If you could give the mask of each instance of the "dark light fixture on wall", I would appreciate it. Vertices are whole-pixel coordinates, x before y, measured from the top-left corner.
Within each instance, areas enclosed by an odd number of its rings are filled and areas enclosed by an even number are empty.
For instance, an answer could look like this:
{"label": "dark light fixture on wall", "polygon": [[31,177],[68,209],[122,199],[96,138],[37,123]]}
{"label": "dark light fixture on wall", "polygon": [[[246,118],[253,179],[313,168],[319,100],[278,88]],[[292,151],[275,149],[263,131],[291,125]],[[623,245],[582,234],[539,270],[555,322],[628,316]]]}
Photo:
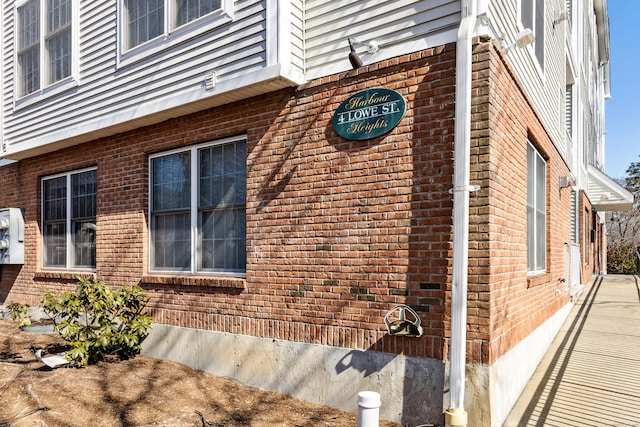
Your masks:
{"label": "dark light fixture on wall", "polygon": [[350,47],[349,60],[354,70],[355,69],[356,69],[363,65],[363,63],[361,59],[356,52],[354,44],[355,40],[350,38],[348,39]]}
{"label": "dark light fixture on wall", "polygon": [[366,43],[361,43],[353,38],[349,38],[348,40],[350,48],[349,59],[353,69],[357,69],[363,65],[363,61],[358,54],[355,49],[358,46],[366,46],[368,54],[373,54],[379,51],[379,47],[377,43],[373,41]]}

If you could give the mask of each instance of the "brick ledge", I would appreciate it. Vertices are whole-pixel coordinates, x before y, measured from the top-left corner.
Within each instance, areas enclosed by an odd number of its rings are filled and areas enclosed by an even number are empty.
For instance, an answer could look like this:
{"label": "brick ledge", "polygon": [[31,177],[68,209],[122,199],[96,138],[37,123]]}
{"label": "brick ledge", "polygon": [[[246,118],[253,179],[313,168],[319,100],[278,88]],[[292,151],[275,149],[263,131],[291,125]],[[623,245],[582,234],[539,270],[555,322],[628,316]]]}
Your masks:
{"label": "brick ledge", "polygon": [[141,279],[141,283],[165,285],[174,285],[178,286],[187,285],[216,288],[223,288],[246,289],[246,279],[242,278],[230,278],[191,276],[180,276],[158,275],[144,275]]}
{"label": "brick ledge", "polygon": [[95,280],[97,276],[96,273],[88,272],[82,272],[60,271],[38,271],[34,273],[34,279],[45,279],[49,280],[53,279],[64,280],[77,280],[78,275],[83,278],[91,280]]}
{"label": "brick ledge", "polygon": [[527,277],[527,288],[535,287],[549,282],[551,277],[552,276],[548,273],[543,273],[539,274],[530,276]]}

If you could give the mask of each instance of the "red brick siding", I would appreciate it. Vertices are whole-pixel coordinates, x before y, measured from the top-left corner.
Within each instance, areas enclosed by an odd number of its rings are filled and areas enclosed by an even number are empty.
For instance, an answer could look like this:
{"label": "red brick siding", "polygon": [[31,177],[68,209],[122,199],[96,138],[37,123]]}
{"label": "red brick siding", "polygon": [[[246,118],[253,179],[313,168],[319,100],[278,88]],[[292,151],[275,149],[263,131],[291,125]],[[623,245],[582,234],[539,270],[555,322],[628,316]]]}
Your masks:
{"label": "red brick siding", "polygon": [[[57,291],[74,287],[74,274],[41,270],[40,180],[43,176],[90,166],[97,166],[98,198],[96,278],[112,284],[140,284],[151,294],[154,319],[168,324],[324,344],[442,358],[445,302],[450,263],[452,160],[453,151],[455,48],[446,46],[395,59],[311,83],[296,90],[283,90],[23,161],[0,171],[1,181],[14,190],[12,196],[0,195],[0,205],[25,207],[27,264],[4,269],[0,290],[3,301],[20,300],[36,304],[45,289]],[[246,134],[248,143],[247,218],[247,279],[157,276],[148,273],[148,154],[239,134]],[[330,126],[331,115],[343,99],[357,90],[381,85],[404,94],[408,112],[397,128],[381,138],[362,142],[343,140]],[[420,310],[426,334],[421,338],[396,338],[387,336],[382,319],[390,308],[404,302]]]}
{"label": "red brick siding", "polygon": [[[596,255],[596,251],[597,247],[596,243],[600,241],[597,237],[595,242],[591,242],[591,229],[596,230],[596,236],[600,236],[598,229],[602,230],[597,221],[597,215],[595,215],[590,201],[585,193],[582,190],[579,197],[579,219],[580,237],[579,241],[581,258],[581,279],[580,283],[588,283],[594,273],[599,273],[598,259]],[[585,245],[588,245],[587,250],[585,253]],[[586,259],[584,254],[587,254]]]}
{"label": "red brick siding", "polygon": [[[25,207],[27,261],[23,267],[3,267],[0,295],[3,301],[37,302],[45,289],[60,290],[74,286],[73,274],[41,271],[40,178],[49,174],[97,165],[98,191],[97,278],[113,284],[140,284],[151,294],[154,319],[165,324],[442,359],[447,359],[451,281],[453,153],[454,141],[455,45],[448,45],[393,59],[318,80],[297,89],[282,90],[28,160],[0,169],[0,178],[10,190],[0,195],[0,205]],[[474,48],[471,183],[482,186],[480,191],[471,194],[470,217],[468,324],[468,361],[490,364],[557,311],[569,296],[557,293],[564,270],[563,244],[570,241],[569,189],[558,191],[558,176],[567,174],[567,168],[504,57],[488,42],[480,42]],[[148,154],[240,134],[247,135],[247,279],[156,275],[148,273]],[[379,85],[403,93],[408,109],[400,124],[387,135],[368,141],[348,141],[338,136],[331,127],[331,117],[340,102],[355,91]],[[547,274],[528,278],[526,256],[526,152],[528,137],[547,158]],[[425,332],[422,338],[390,337],[382,320],[389,309],[403,302],[418,310]]]}
{"label": "red brick siding", "polygon": [[[568,175],[568,169],[531,103],[518,83],[507,60],[492,42],[481,42],[474,49],[472,132],[472,182],[481,186],[481,190],[471,195],[469,296],[468,305],[468,359],[478,363],[491,364],[545,321],[568,301],[568,293],[556,293],[565,285],[559,280],[564,277],[564,242],[570,242],[570,189],[558,190],[559,175]],[[546,160],[547,174],[547,273],[535,276],[527,276],[527,224],[526,217],[527,195],[527,140],[531,141]]]}

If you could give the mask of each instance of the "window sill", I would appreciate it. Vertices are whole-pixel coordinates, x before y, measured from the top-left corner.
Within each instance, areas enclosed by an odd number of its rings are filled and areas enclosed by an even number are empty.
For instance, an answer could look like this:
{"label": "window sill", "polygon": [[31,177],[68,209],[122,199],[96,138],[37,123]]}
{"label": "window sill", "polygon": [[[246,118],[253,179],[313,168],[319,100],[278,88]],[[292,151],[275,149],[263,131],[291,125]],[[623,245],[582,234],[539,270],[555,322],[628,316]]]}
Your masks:
{"label": "window sill", "polygon": [[141,282],[148,284],[182,286],[196,286],[210,288],[221,288],[246,289],[246,279],[242,278],[237,278],[202,276],[187,276],[153,275],[146,275],[141,278]]}
{"label": "window sill", "polygon": [[37,271],[34,275],[34,279],[47,280],[77,280],[78,275],[79,276],[86,279],[92,280],[96,280],[97,277],[95,272],[83,272],[61,271]]}
{"label": "window sill", "polygon": [[528,290],[530,288],[539,286],[543,284],[549,283],[550,279],[550,274],[548,273],[535,273],[527,277],[527,286]]}
{"label": "window sill", "polygon": [[[182,45],[192,39],[199,37],[213,29],[219,28],[228,23],[233,21],[234,17],[233,12],[233,2],[229,0],[222,0],[219,9],[188,23],[176,28],[169,30],[165,28],[165,33],[158,36],[137,46],[128,48],[121,46],[117,65],[118,69],[125,68],[143,61],[152,56],[156,56],[176,46]],[[122,27],[119,31],[123,33]],[[123,43],[123,39],[119,41]]]}
{"label": "window sill", "polygon": [[51,97],[56,96],[62,93],[78,87],[78,82],[76,76],[70,76],[58,82],[54,83],[47,87],[21,97],[15,101],[14,106],[15,110],[18,110],[29,107]]}

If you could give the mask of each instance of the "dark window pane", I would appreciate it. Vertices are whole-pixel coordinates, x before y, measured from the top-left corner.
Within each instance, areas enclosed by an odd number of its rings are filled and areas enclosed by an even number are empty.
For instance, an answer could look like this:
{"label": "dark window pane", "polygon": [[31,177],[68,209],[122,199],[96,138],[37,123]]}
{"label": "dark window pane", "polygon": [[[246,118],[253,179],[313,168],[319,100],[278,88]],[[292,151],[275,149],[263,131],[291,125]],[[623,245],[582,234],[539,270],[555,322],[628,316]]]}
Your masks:
{"label": "dark window pane", "polygon": [[201,149],[199,154],[200,170],[200,186],[199,203],[201,208],[240,205],[244,205],[246,201],[246,145],[243,141],[239,143],[222,145]]}
{"label": "dark window pane", "polygon": [[56,36],[48,39],[46,43],[47,49],[47,53],[49,60],[48,67],[48,83],[53,83],[63,79],[71,75],[71,33],[70,29],[56,35]]}
{"label": "dark window pane", "polygon": [[164,33],[164,0],[126,0],[125,5],[127,12],[127,20],[126,24],[128,33],[126,40],[126,48],[132,48],[156,37]]}
{"label": "dark window pane", "polygon": [[44,226],[44,265],[50,267],[66,267],[66,223],[51,223]]}
{"label": "dark window pane", "polygon": [[62,176],[57,178],[49,179],[44,181],[43,190],[44,212],[44,222],[64,220],[66,219],[66,177]]}
{"label": "dark window pane", "polygon": [[183,213],[184,214],[161,215],[155,216],[153,223],[152,234],[154,253],[154,267],[159,269],[180,270],[188,270],[190,266],[191,253],[190,248],[190,225],[189,214]]}
{"label": "dark window pane", "polygon": [[18,48],[21,50],[39,42],[40,38],[40,4],[39,0],[29,0],[22,6],[18,8],[18,21],[19,25],[18,44]]}
{"label": "dark window pane", "polygon": [[246,216],[244,208],[219,210],[204,212],[200,214],[202,258],[200,263],[203,270],[222,271],[244,271],[246,264]]}
{"label": "dark window pane", "polygon": [[[96,170],[84,172],[43,180],[43,214],[44,266],[51,267],[72,267],[95,268],[96,258],[96,248],[95,244],[96,230]],[[71,211],[70,218],[67,208],[68,201],[67,196],[69,192],[71,200]],[[71,242],[71,256],[67,257],[67,242]],[[71,230],[67,229],[67,223],[71,223]]]}
{"label": "dark window pane", "polygon": [[35,47],[19,53],[18,60],[20,71],[20,89],[22,96],[33,92],[40,88],[40,64],[39,47],[35,45]]}
{"label": "dark window pane", "polygon": [[52,33],[68,25],[71,21],[71,0],[47,0],[47,33]]}
{"label": "dark window pane", "polygon": [[96,214],[96,171],[94,170],[78,174],[72,175],[72,219],[89,218],[95,218]]}
{"label": "dark window pane", "polygon": [[527,245],[527,253],[528,271],[540,271],[546,269],[546,165],[544,160],[534,147],[529,143],[527,147]]}
{"label": "dark window pane", "polygon": [[67,246],[66,233],[66,176],[50,179],[43,181],[43,216],[44,266],[66,267],[66,250]]}
{"label": "dark window pane", "polygon": [[246,143],[243,141],[238,143],[213,146],[199,150],[199,156],[200,188],[199,199],[200,246],[202,250],[199,265],[201,270],[218,271],[244,271],[246,264],[246,233],[245,214],[246,192]]}
{"label": "dark window pane", "polygon": [[219,8],[220,4],[220,0],[176,0],[176,23],[178,27],[203,16]]}
{"label": "dark window pane", "polygon": [[[151,159],[151,241],[153,252],[151,269],[210,271],[243,272],[246,268],[246,221],[245,217],[246,181],[246,142],[214,145]],[[189,183],[193,167],[197,173],[197,189]],[[197,213],[197,230],[192,231],[191,216]],[[197,166],[190,161],[191,152],[197,153]],[[191,206],[192,194],[198,197],[198,205]],[[199,240],[193,241],[192,236]]]}
{"label": "dark window pane", "polygon": [[86,222],[73,222],[74,233],[73,236],[74,260],[74,267],[84,267],[95,268],[96,262],[96,246],[95,242],[96,232],[96,226],[95,221],[90,221]]}
{"label": "dark window pane", "polygon": [[152,160],[152,209],[155,211],[162,211],[184,209],[189,209],[191,197],[190,166],[190,156],[189,152],[185,152],[156,158]]}

